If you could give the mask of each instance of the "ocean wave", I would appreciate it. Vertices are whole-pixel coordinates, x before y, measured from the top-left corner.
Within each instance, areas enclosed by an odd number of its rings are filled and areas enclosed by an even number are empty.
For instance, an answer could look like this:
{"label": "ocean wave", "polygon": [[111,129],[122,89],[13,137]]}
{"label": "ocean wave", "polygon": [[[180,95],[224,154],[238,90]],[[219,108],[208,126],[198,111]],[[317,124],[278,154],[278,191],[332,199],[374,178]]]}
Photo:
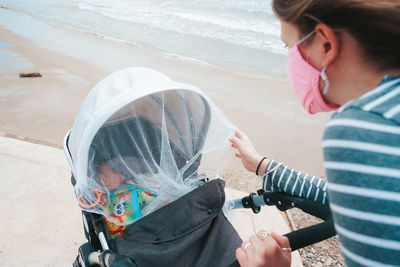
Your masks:
{"label": "ocean wave", "polygon": [[114,3],[89,0],[80,0],[78,7],[81,9],[97,12],[105,16],[123,21],[138,22],[146,22],[150,24],[154,19],[159,20],[163,19],[163,22],[167,24],[176,17],[183,20],[195,22],[209,26],[210,24],[224,28],[236,30],[243,30],[278,36],[280,31],[278,21],[274,21],[268,24],[267,16],[246,18],[244,12],[242,11],[243,14],[231,14],[227,11],[217,13],[209,12],[213,9],[207,10],[200,10],[196,13],[194,12],[196,9],[192,7],[187,9],[181,7],[169,6],[164,1],[164,5],[145,4],[140,2],[135,2],[122,0],[112,2]]}
{"label": "ocean wave", "polygon": [[211,66],[211,64],[210,63],[203,60],[198,59],[193,57],[183,56],[178,54],[168,53],[161,53],[161,56],[166,59],[172,60],[181,61],[194,64],[201,66]]}
{"label": "ocean wave", "polygon": [[105,2],[88,0],[82,0],[79,4],[80,9],[91,11],[108,18],[119,21],[141,25],[168,32],[173,32],[182,35],[187,35],[198,36],[207,39],[218,40],[254,49],[264,50],[283,55],[286,53],[278,37],[280,31],[278,21],[268,23],[267,21],[260,19],[236,18],[228,14],[223,17],[219,17],[211,14],[197,13],[185,11],[175,7],[162,9],[142,2],[138,2],[133,5],[131,1],[121,0],[115,2],[112,5]]}
{"label": "ocean wave", "polygon": [[215,17],[208,16],[210,15],[191,13],[169,12],[165,12],[165,16],[174,16],[185,20],[192,21],[204,24],[210,24],[232,30],[238,30],[249,31],[269,35],[278,36],[280,35],[280,31],[276,24],[274,25],[269,24],[264,20],[259,19],[250,21],[246,19]]}

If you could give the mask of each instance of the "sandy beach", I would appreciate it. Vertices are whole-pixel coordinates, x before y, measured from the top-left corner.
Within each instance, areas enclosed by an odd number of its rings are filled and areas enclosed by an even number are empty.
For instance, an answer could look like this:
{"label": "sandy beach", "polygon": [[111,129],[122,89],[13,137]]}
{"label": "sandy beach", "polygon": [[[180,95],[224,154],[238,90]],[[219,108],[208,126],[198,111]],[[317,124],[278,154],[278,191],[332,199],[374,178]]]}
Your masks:
{"label": "sandy beach", "polygon": [[[322,161],[321,143],[324,125],[331,114],[310,115],[303,111],[295,95],[287,81],[282,81],[248,77],[209,67],[163,58],[154,51],[105,39],[85,33],[53,27],[22,14],[13,11],[5,10],[14,20],[11,24],[7,18],[0,19],[0,31],[1,41],[7,43],[0,47],[2,53],[8,55],[2,64],[11,66],[0,73],[0,135],[25,139],[61,147],[64,135],[72,126],[75,117],[85,96],[95,84],[112,72],[129,66],[143,66],[156,69],[166,74],[175,80],[194,85],[202,89],[220,108],[233,123],[250,137],[260,153],[284,162],[297,169],[317,175],[324,176]],[[18,78],[19,72],[39,72],[44,76],[40,78]],[[228,169],[241,170],[240,161],[234,160]],[[23,28],[24,22],[32,25],[31,29]]]}

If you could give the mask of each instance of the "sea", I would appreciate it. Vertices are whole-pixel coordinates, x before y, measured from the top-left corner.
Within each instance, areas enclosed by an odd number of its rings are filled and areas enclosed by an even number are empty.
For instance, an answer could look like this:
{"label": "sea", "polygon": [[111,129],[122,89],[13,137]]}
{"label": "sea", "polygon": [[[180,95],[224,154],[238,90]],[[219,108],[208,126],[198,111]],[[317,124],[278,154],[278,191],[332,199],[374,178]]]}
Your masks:
{"label": "sea", "polygon": [[271,0],[0,0],[0,5],[9,9],[27,14],[55,27],[61,27],[97,35],[101,38],[105,38],[143,48],[155,50],[165,58],[190,62],[196,64],[218,68],[243,75],[286,80],[287,51],[280,39],[280,23],[274,16],[271,7]]}

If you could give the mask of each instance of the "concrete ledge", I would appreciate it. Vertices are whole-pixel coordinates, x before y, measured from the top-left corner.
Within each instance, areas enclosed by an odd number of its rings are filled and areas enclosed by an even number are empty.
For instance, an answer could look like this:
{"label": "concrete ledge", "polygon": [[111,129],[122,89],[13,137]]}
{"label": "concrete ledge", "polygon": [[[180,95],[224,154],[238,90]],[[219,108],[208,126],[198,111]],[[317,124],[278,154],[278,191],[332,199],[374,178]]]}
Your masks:
{"label": "concrete ledge", "polygon": [[[64,266],[71,265],[75,258],[80,245],[86,242],[84,235],[80,211],[73,196],[73,192],[70,180],[70,170],[63,151],[59,149],[4,137],[0,137],[0,193],[4,198],[0,207],[0,211],[3,216],[0,228],[0,266]],[[260,213],[255,215],[249,210],[239,210],[233,211],[231,220],[242,239],[245,240],[262,229],[269,230],[282,234],[290,231],[278,210],[270,207],[264,207]],[[296,251],[293,255],[292,266],[302,266],[299,254]],[[232,198],[239,198],[247,194],[242,192],[229,189],[228,191]]]}
{"label": "concrete ledge", "polygon": [[62,150],[8,138],[0,137],[0,180],[1,184],[0,191],[1,195],[5,196],[0,207],[0,211],[2,215],[2,222],[0,226],[0,266],[64,266],[71,265],[76,255],[79,245],[85,242],[80,212],[75,203],[70,182],[70,172],[64,154]]}

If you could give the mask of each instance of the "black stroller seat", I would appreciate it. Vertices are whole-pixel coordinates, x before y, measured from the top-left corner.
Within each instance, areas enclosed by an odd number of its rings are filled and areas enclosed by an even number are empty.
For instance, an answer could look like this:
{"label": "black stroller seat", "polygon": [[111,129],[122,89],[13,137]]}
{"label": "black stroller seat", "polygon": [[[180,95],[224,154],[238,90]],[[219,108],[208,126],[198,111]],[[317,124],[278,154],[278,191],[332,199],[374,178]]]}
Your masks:
{"label": "black stroller seat", "polygon": [[123,237],[116,240],[117,252],[132,259],[139,266],[228,266],[235,261],[235,251],[242,243],[236,231],[223,214],[222,209],[225,201],[224,184],[223,180],[218,179],[209,182],[147,216],[126,228]]}

